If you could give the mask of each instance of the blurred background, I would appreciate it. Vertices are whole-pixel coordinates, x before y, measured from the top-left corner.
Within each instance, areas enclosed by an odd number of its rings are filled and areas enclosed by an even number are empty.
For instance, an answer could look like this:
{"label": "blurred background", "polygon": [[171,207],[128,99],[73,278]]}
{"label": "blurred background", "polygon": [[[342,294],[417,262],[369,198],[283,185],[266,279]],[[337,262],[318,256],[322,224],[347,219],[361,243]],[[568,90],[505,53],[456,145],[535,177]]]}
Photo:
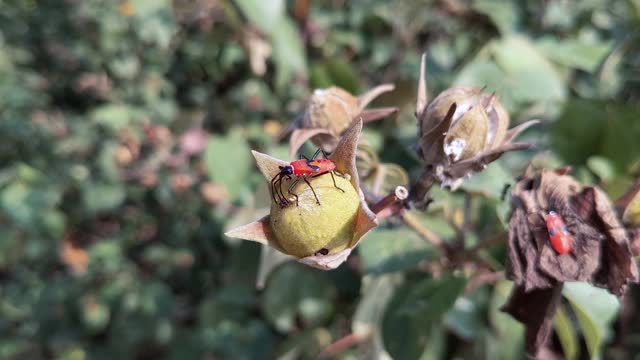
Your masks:
{"label": "blurred background", "polygon": [[[509,204],[501,199],[502,190],[532,161],[542,166],[572,165],[579,181],[600,184],[614,200],[623,193],[640,172],[640,0],[514,0],[334,1],[282,0],[0,0],[0,359],[225,359],[314,358],[321,354],[342,359],[523,358],[523,327],[499,311],[512,285],[503,279],[504,244],[483,250],[486,276],[476,282],[477,268],[431,276],[430,263],[438,255],[428,242],[391,220],[369,234],[347,264],[327,273],[292,262],[279,267],[268,277],[264,290],[256,290],[260,245],[223,237],[224,230],[266,215],[270,200],[267,184],[254,166],[251,148],[286,160],[288,146],[278,138],[300,113],[313,89],[337,85],[357,95],[384,82],[396,83],[396,90],[379,98],[374,106],[400,106],[398,115],[367,125],[364,138],[370,153],[368,170],[391,165],[403,178],[417,176],[415,97],[421,53],[428,51],[426,77],[431,97],[452,85],[479,85],[495,91],[512,116],[512,125],[537,117],[546,122],[523,137],[537,143],[538,149],[506,156],[452,194],[437,189],[433,206],[418,218],[436,236],[447,242],[463,233],[466,246],[504,234]],[[621,305],[607,294],[585,285],[568,287],[548,351],[569,359],[596,357],[631,359],[640,351],[639,293],[635,288]],[[410,312],[427,303],[429,315],[416,318]]]}

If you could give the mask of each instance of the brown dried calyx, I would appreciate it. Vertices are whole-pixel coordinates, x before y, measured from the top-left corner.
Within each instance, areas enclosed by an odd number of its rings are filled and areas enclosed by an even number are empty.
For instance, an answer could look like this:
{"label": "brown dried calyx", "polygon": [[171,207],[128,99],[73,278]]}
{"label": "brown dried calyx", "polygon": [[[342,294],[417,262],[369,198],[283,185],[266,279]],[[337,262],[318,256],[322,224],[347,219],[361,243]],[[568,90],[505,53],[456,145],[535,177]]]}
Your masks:
{"label": "brown dried calyx", "polygon": [[[622,296],[628,284],[638,281],[638,269],[630,250],[628,237],[609,200],[602,190],[595,186],[582,187],[575,179],[568,175],[568,168],[535,171],[530,167],[512,190],[512,211],[509,226],[507,277],[515,282],[516,286],[504,310],[527,326],[526,345],[528,353],[535,355],[547,339],[551,329],[551,322],[560,298],[563,281],[585,281],[606,289],[615,295]],[[545,215],[554,210],[563,219],[572,238],[572,247],[569,253],[560,255],[553,249],[545,222]]]}
{"label": "brown dried calyx", "polygon": [[[425,173],[423,177],[429,183],[437,182],[454,190],[461,185],[462,181],[473,172],[481,171],[491,162],[497,159],[505,152],[530,148],[533,144],[525,143],[514,143],[513,141],[522,131],[539,122],[538,120],[531,120],[508,131],[510,119],[508,113],[494,94],[483,94],[484,87],[456,87],[447,89],[439,95],[427,106],[427,96],[426,83],[424,78],[425,58],[423,54],[421,66],[416,108],[416,114],[418,118],[419,146],[418,153],[425,163]],[[419,201],[427,193],[418,193],[412,195],[412,200]]]}
{"label": "brown dried calyx", "polygon": [[290,157],[293,157],[304,142],[310,139],[315,145],[320,147],[327,152],[333,152],[342,134],[355,118],[361,118],[364,123],[381,119],[398,111],[397,107],[388,107],[365,110],[367,105],[383,93],[391,91],[396,87],[392,84],[382,84],[357,97],[345,90],[335,86],[324,89],[316,89],[309,100],[303,115],[297,119],[293,125],[294,129],[291,134],[290,141]]}

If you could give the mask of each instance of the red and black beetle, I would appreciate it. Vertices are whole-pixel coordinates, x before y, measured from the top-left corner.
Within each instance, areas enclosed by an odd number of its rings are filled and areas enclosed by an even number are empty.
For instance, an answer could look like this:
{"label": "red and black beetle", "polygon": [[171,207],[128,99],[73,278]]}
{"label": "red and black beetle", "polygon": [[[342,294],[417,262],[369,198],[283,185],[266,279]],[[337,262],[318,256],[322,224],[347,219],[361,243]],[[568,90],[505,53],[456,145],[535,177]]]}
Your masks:
{"label": "red and black beetle", "polygon": [[[313,193],[317,204],[320,205],[320,201],[315,191],[307,178],[310,177],[316,177],[327,174],[331,175],[335,187],[343,192],[345,191],[337,186],[334,175],[336,165],[332,161],[328,159],[326,153],[319,148],[310,160],[301,153],[300,159],[292,162],[288,165],[284,166],[280,166],[280,172],[273,177],[271,181],[272,195],[274,201],[284,207],[291,203],[284,194],[282,188],[282,182],[283,178],[289,179],[293,176],[298,177],[288,188],[288,193],[294,196],[297,207],[298,205],[298,195],[291,191],[301,179],[309,186]],[[321,151],[325,158],[316,158]]]}
{"label": "red and black beetle", "polygon": [[549,211],[545,218],[547,228],[551,245],[556,252],[561,255],[570,252],[573,244],[573,240],[561,216],[554,211]]}

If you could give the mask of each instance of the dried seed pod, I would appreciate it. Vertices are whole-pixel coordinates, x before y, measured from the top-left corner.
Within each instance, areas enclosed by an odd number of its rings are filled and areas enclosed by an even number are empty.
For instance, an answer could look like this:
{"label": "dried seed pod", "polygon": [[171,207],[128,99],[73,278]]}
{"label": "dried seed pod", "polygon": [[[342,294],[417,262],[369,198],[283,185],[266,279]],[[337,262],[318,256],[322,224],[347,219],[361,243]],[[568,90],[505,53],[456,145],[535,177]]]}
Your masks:
{"label": "dried seed pod", "polygon": [[293,157],[305,141],[311,139],[313,143],[327,152],[333,152],[342,134],[356,118],[362,118],[363,122],[378,120],[397,112],[397,108],[393,107],[365,110],[366,106],[377,97],[384,93],[395,89],[393,84],[385,84],[376,87],[357,97],[345,90],[335,86],[324,89],[316,89],[313,93],[303,114],[293,125],[294,129],[291,134],[290,143],[290,156]]}
{"label": "dried seed pod", "polygon": [[[568,174],[568,168],[536,170],[529,168],[512,190],[512,213],[509,226],[507,277],[515,282],[516,286],[505,310],[527,325],[527,351],[534,355],[547,338],[551,329],[550,324],[557,306],[559,293],[564,281],[585,281],[606,289],[615,295],[622,297],[629,283],[638,282],[638,269],[631,252],[628,237],[611,203],[602,190],[594,186],[584,187]],[[552,210],[566,225],[567,235],[572,237],[571,247],[566,254],[559,254],[554,248],[546,220]],[[545,304],[541,312],[544,316],[535,318],[527,317],[522,309],[539,307]]]}
{"label": "dried seed pod", "polygon": [[[346,129],[354,117],[360,113],[360,109],[357,98],[345,90],[335,86],[325,89],[316,89],[310,99],[307,107],[302,119],[302,126],[306,128],[322,128],[328,130],[331,136],[336,137],[340,135],[344,129]],[[322,144],[317,139],[313,139],[314,144],[318,145]]]}
{"label": "dried seed pod", "polygon": [[[454,190],[462,183],[464,178],[477,171],[481,171],[486,165],[500,157],[504,152],[529,148],[533,144],[519,143],[511,143],[520,132],[539,121],[532,120],[508,131],[510,116],[494,94],[483,93],[484,88],[476,87],[455,87],[447,89],[427,105],[426,84],[424,78],[425,57],[423,55],[416,113],[418,117],[419,143],[418,153],[425,163],[425,172],[423,176],[432,180],[418,182],[430,187],[435,181]],[[413,202],[419,202],[426,191],[414,191],[412,197]]]}

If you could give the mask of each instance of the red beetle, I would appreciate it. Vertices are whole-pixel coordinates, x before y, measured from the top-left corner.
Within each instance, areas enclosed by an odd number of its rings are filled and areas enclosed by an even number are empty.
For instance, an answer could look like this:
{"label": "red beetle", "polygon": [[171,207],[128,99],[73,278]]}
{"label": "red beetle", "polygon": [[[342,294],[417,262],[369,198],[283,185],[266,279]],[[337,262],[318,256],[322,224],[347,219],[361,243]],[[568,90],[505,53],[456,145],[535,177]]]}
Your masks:
{"label": "red beetle", "polygon": [[[313,193],[318,205],[320,205],[320,201],[311,184],[307,178],[320,176],[329,173],[331,176],[335,187],[343,192],[345,191],[337,186],[334,175],[335,167],[335,163],[326,158],[326,153],[319,148],[310,160],[303,155],[300,155],[301,159],[292,162],[286,166],[280,166],[280,172],[272,178],[271,182],[272,192],[272,196],[275,202],[279,204],[283,207],[288,206],[290,202],[284,194],[282,188],[282,178],[291,179],[291,176],[295,176],[298,178],[288,187],[288,193],[295,197],[296,205],[298,207],[298,195],[291,191],[301,179],[309,186]],[[316,159],[321,150],[325,158]]]}
{"label": "red beetle", "polygon": [[555,251],[560,255],[565,254],[571,251],[573,240],[561,216],[553,211],[549,211],[548,215],[545,218],[547,228],[551,244]]}

